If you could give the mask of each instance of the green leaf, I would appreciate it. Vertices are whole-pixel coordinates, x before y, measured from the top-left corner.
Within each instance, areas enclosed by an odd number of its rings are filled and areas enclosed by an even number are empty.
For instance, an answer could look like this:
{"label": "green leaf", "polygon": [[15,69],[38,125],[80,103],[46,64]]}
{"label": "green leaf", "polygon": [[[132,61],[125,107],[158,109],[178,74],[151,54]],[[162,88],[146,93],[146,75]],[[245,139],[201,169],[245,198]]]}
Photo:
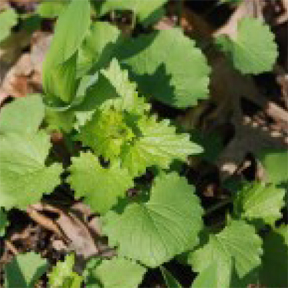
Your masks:
{"label": "green leaf", "polygon": [[211,263],[216,263],[217,267],[217,284],[215,288],[229,287],[230,281],[232,275],[234,263],[235,263],[236,272],[239,278],[243,279],[251,273],[254,269],[258,268],[261,262],[260,257],[262,253],[261,244],[261,240],[255,232],[253,226],[247,224],[243,221],[233,221],[219,233],[210,235],[208,243],[201,247],[190,253],[189,258],[189,262],[192,266],[192,269],[197,272],[206,274],[208,268]]}
{"label": "green leaf", "polygon": [[234,202],[234,208],[237,215],[244,219],[253,221],[268,224],[272,226],[274,225],[275,221],[281,218],[281,209],[284,205],[285,190],[276,188],[275,185],[266,185],[263,183],[256,183],[247,185],[238,193]]}
{"label": "green leaf", "polygon": [[100,16],[114,10],[128,10],[132,11],[139,17],[140,21],[143,21],[151,15],[154,11],[158,9],[162,6],[168,1],[166,0],[155,0],[151,1],[136,0],[107,0],[105,1],[104,1],[99,10]]}
{"label": "green leaf", "polygon": [[261,20],[253,18],[243,18],[239,21],[237,35],[236,39],[232,39],[227,36],[220,36],[216,40],[222,50],[227,53],[232,60],[234,66],[244,74],[257,74],[269,71],[271,71],[278,55],[277,48],[274,38],[275,38],[268,25],[264,24]]}
{"label": "green leaf", "polygon": [[33,287],[42,275],[47,271],[48,267],[46,260],[42,259],[41,256],[33,252],[29,252],[29,253],[17,255],[10,263],[6,264],[4,269],[5,271],[5,288],[29,288]]}
{"label": "green leaf", "polygon": [[54,266],[50,274],[49,275],[49,287],[52,288],[80,288],[83,280],[83,277],[78,275],[77,273],[73,271],[74,266],[75,262],[75,258],[73,254],[71,254],[66,256],[65,260],[63,262],[59,261],[57,262],[56,266]]}
{"label": "green leaf", "polygon": [[131,260],[119,257],[115,257],[110,260],[103,260],[101,264],[93,271],[92,277],[96,278],[102,285],[100,287],[107,288],[118,288],[122,287],[129,288],[137,288],[142,281],[146,270],[147,269]]}
{"label": "green leaf", "polygon": [[37,132],[41,123],[42,123],[44,116],[44,106],[40,95],[32,95],[26,97],[15,99],[13,102],[6,105],[1,109],[0,120],[0,134],[11,133],[27,134],[28,133],[32,134]]}
{"label": "green leaf", "polygon": [[210,68],[208,66],[205,58],[200,49],[197,48],[194,41],[188,38],[178,29],[170,29],[156,32],[133,39],[129,39],[119,48],[118,55],[119,61],[129,67],[132,74],[133,78],[137,83],[141,92],[150,97],[152,96],[166,104],[177,107],[182,108],[195,105],[199,99],[204,99],[208,97],[208,89]]}
{"label": "green leaf", "polygon": [[195,279],[192,284],[192,287],[190,288],[212,288],[217,287],[217,262],[213,262],[203,270]]}
{"label": "green leaf", "polygon": [[265,169],[268,177],[268,182],[278,186],[278,185],[281,186],[287,184],[288,180],[288,153],[287,149],[284,150],[266,149],[261,151],[256,155]]}
{"label": "green leaf", "polygon": [[[88,0],[79,1],[77,0],[72,0],[67,8],[58,19],[53,40],[49,51],[46,57],[43,68],[43,84],[44,90],[48,97],[47,103],[51,106],[54,106],[55,99],[56,97],[56,101],[63,101],[57,106],[65,106],[65,104],[70,103],[75,97],[77,85],[76,80],[76,66],[78,54],[78,50],[84,39],[88,30],[90,23],[90,5]],[[74,32],[72,33],[67,33],[67,27]]]}
{"label": "green leaf", "polygon": [[4,210],[0,208],[0,237],[3,237],[5,234],[5,230],[9,222],[8,223],[7,215],[4,211]]}
{"label": "green leaf", "polygon": [[125,121],[124,113],[120,113],[112,110],[97,111],[93,116],[92,120],[87,123],[81,130],[81,135],[77,138],[83,141],[82,142],[92,148],[98,156],[102,155],[106,160],[115,160],[119,157],[124,144],[125,145],[127,141],[129,143],[135,136],[133,132],[131,127],[129,127]]}
{"label": "green leaf", "polygon": [[264,243],[263,247],[264,253],[263,258],[263,262],[260,273],[260,284],[269,287],[274,287],[281,288],[288,287],[288,277],[287,279],[288,263],[287,261],[288,257],[288,232],[287,225],[282,225],[282,226],[271,232],[264,238]]}
{"label": "green leaf", "polygon": [[191,142],[188,134],[177,134],[175,127],[171,126],[169,120],[164,120],[160,122],[157,122],[156,117],[152,116],[153,117],[140,119],[138,123],[138,129],[140,130],[141,136],[133,142],[130,146],[126,146],[121,155],[123,166],[128,168],[132,175],[139,175],[145,172],[146,168],[154,165],[164,169],[168,169],[173,160],[177,160],[186,161],[189,154],[190,155],[197,154],[202,152],[202,148],[196,144]]}
{"label": "green leaf", "polygon": [[78,111],[88,112],[93,111],[98,108],[105,109],[111,108],[119,112],[124,110],[137,115],[142,115],[150,110],[150,105],[146,101],[144,97],[138,97],[137,88],[135,84],[129,80],[128,73],[127,71],[122,69],[116,59],[113,59],[110,64],[109,67],[100,71],[99,75],[95,75],[94,83],[87,89],[85,97],[82,103],[77,108]]}
{"label": "green leaf", "polygon": [[128,205],[122,214],[118,214],[112,211],[108,212],[103,218],[103,233],[108,236],[110,246],[117,246],[119,255],[127,257],[139,261],[149,267],[156,267],[168,261],[177,255],[194,247],[198,242],[198,235],[202,227],[202,218],[203,211],[198,199],[193,192],[194,188],[188,184],[185,178],[181,178],[175,173],[165,174],[157,177],[151,191],[150,200],[146,203],[133,203]]}
{"label": "green leaf", "polygon": [[7,9],[7,10],[0,12],[0,43],[4,40],[10,35],[12,27],[16,25],[18,20],[18,16],[14,9]]}
{"label": "green leaf", "polygon": [[122,70],[117,60],[113,59],[110,64],[110,66],[106,69],[101,71],[102,73],[110,83],[115,90],[116,98],[106,102],[105,105],[109,107],[111,106],[117,110],[124,110],[137,115],[142,115],[145,111],[149,111],[150,107],[145,101],[144,98],[140,98],[137,92],[137,88],[136,84],[130,81],[128,73],[126,70]]}
{"label": "green leaf", "polygon": [[82,75],[86,72],[88,72],[93,66],[93,70],[96,71],[108,65],[109,62],[112,58],[115,48],[119,45],[120,35],[120,31],[114,26],[106,22],[102,22],[98,21],[98,22],[93,23],[89,31],[89,33],[84,40],[79,51],[78,68],[77,66],[78,74]]}
{"label": "green leaf", "polygon": [[41,2],[37,8],[37,12],[41,17],[46,18],[54,18],[59,16],[66,6],[67,6],[68,2],[67,0],[57,1],[53,2],[49,0],[47,1],[48,0]]}
{"label": "green leaf", "polygon": [[41,132],[34,134],[7,134],[0,138],[0,144],[1,148],[0,153],[0,207],[4,207],[8,210],[14,207],[24,209],[29,205],[38,202],[44,193],[51,193],[60,182],[59,176],[62,171],[62,168],[60,164],[54,164],[48,167],[45,165],[45,161],[49,152],[51,145],[49,136]]}
{"label": "green leaf", "polygon": [[76,77],[76,68],[77,54],[73,54],[73,56],[66,61],[57,65],[54,65],[50,67],[49,66],[50,72],[44,74],[43,83],[45,92],[47,93],[48,99],[47,104],[53,104],[53,98],[57,97],[62,101],[64,106],[66,103],[70,103],[75,98],[77,86]]}
{"label": "green leaf", "polygon": [[132,177],[129,175],[127,170],[121,168],[116,164],[112,165],[108,168],[103,168],[100,164],[96,156],[91,153],[83,153],[78,157],[74,157],[72,160],[72,164],[70,168],[71,175],[68,180],[75,192],[75,197],[85,197],[85,202],[91,206],[93,210],[100,213],[104,213],[117,203],[119,199],[124,197],[126,191],[134,186]]}
{"label": "green leaf", "polygon": [[75,119],[75,115],[74,111],[55,111],[48,109],[46,109],[45,118],[45,122],[47,123],[48,127],[47,126],[48,131],[58,130],[59,131],[63,131],[66,133],[68,133],[72,131],[74,126]]}
{"label": "green leaf", "polygon": [[182,288],[181,284],[178,281],[164,266],[160,266],[160,268],[161,272],[166,284],[167,288]]}
{"label": "green leaf", "polygon": [[[61,14],[57,22],[55,32],[52,43],[45,62],[46,65],[51,64],[54,66],[65,62],[73,56],[77,51],[81,45],[88,31],[90,24],[90,5],[88,0],[84,0],[80,1],[76,0],[72,0],[63,14]],[[67,33],[67,28],[69,28],[69,31],[73,31],[73,33]],[[48,63],[52,61],[55,63]]]}

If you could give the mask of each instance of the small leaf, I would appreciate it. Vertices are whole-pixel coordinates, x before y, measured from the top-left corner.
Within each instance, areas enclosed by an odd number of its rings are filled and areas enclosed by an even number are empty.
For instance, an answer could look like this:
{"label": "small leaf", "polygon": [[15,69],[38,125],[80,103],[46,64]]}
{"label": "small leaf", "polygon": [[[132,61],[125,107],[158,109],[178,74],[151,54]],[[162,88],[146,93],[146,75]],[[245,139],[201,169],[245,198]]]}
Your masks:
{"label": "small leaf", "polygon": [[[78,50],[84,39],[89,28],[90,22],[90,5],[88,0],[79,1],[77,0],[72,0],[65,11],[61,15],[58,19],[53,40],[50,49],[47,54],[43,68],[43,84],[44,90],[48,97],[47,103],[52,107],[51,102],[60,101],[65,102],[55,106],[65,106],[65,104],[69,103],[75,98],[76,90],[76,66],[78,54]],[[67,33],[67,27],[74,32],[72,33]]]}
{"label": "small leaf", "polygon": [[162,30],[148,35],[140,36],[135,39],[129,39],[125,41],[118,51],[118,60],[130,69],[132,78],[138,84],[140,91],[149,97],[154,97],[158,100],[166,104],[180,108],[184,108],[195,105],[199,99],[204,99],[208,97],[208,89],[210,69],[205,58],[200,49],[197,48],[194,41],[188,38],[178,29],[172,29],[168,30]]}
{"label": "small leaf", "polygon": [[8,210],[14,207],[24,209],[29,205],[37,202],[42,198],[43,194],[53,192],[54,188],[60,183],[60,175],[62,171],[61,165],[56,163],[48,167],[45,165],[45,161],[49,152],[51,146],[50,141],[50,137],[42,132],[35,134],[8,134],[0,137],[0,144],[1,148],[0,153],[0,207],[3,207]]}
{"label": "small leaf", "polygon": [[99,267],[98,265],[91,276],[95,278],[102,284],[101,287],[104,288],[118,288],[122,287],[129,288],[137,288],[142,281],[146,270],[147,269],[131,260],[126,259],[124,258],[116,257],[109,260],[103,260]]}
{"label": "small leaf", "polygon": [[286,149],[278,150],[272,149],[266,149],[259,152],[258,152],[257,156],[261,163],[264,167],[266,171],[269,184],[270,183],[272,183],[278,187],[282,186],[288,183],[288,150]]}
{"label": "small leaf", "polygon": [[281,208],[285,205],[284,200],[285,190],[276,188],[275,185],[266,185],[262,183],[255,183],[250,185],[247,185],[238,193],[234,202],[235,211],[241,218],[254,221],[260,221],[273,226],[276,220],[281,219]]}
{"label": "small leaf", "polygon": [[16,25],[17,24],[18,16],[14,9],[7,9],[7,10],[0,12],[0,43],[4,40],[10,35],[12,27]]}
{"label": "small leaf", "polygon": [[96,21],[98,22],[93,23],[88,34],[84,40],[80,48],[79,52],[78,67],[77,66],[78,75],[82,75],[87,72],[93,67],[93,71],[96,71],[107,66],[109,62],[112,58],[112,56],[120,39],[120,31],[114,26],[106,22]]}
{"label": "small leaf", "polygon": [[[72,0],[65,11],[59,18],[57,22],[55,32],[52,43],[45,62],[54,66],[58,66],[60,64],[65,62],[73,56],[77,51],[81,45],[88,31],[90,23],[90,5],[88,0],[84,0],[80,1],[76,0]],[[69,30],[74,32],[72,33],[67,33],[67,27],[69,27]],[[55,63],[48,63],[52,61]],[[45,71],[48,73],[50,71]]]}
{"label": "small leaf", "polygon": [[50,274],[49,275],[49,287],[52,288],[80,288],[83,280],[83,277],[78,275],[77,273],[73,271],[74,266],[75,262],[75,258],[73,254],[71,254],[66,256],[65,260],[63,262],[59,261],[57,262],[56,266],[54,266]]}
{"label": "small leaf", "polygon": [[263,250],[264,250],[263,261],[260,273],[260,284],[266,287],[273,287],[282,288],[288,287],[288,277],[287,279],[288,263],[287,261],[288,257],[288,230],[286,225],[282,225],[282,226],[269,233],[264,239]]}
{"label": "small leaf", "polygon": [[156,117],[147,118],[142,118],[137,124],[142,136],[135,140],[132,145],[124,150],[121,156],[123,165],[123,167],[127,167],[132,175],[141,175],[149,167],[154,166],[154,165],[164,169],[168,169],[173,160],[186,161],[189,155],[197,154],[202,152],[202,148],[196,144],[190,141],[188,134],[177,134],[175,127],[171,126],[168,120],[164,120],[160,122],[156,122]]}
{"label": "small leaf", "polygon": [[181,284],[178,281],[164,266],[160,266],[160,269],[166,284],[167,288],[182,288]]}
{"label": "small leaf", "polygon": [[189,258],[189,262],[192,266],[192,269],[197,272],[206,274],[208,268],[211,263],[215,263],[217,266],[217,283],[216,288],[230,287],[230,279],[232,275],[234,264],[234,262],[237,274],[240,279],[244,279],[252,271],[256,268],[258,268],[261,262],[260,257],[262,253],[260,237],[256,234],[253,226],[247,224],[243,221],[232,221],[229,225],[225,227],[223,231],[215,235],[213,234],[210,235],[208,243],[201,247],[190,253]]}
{"label": "small leaf", "polygon": [[29,252],[29,253],[17,255],[10,263],[6,264],[4,269],[5,271],[5,288],[29,288],[33,287],[42,275],[47,271],[48,267],[46,260],[42,259],[41,256],[33,252]]}
{"label": "small leaf", "polygon": [[242,18],[239,22],[238,27],[238,31],[236,39],[232,39],[227,36],[221,36],[217,38],[217,44],[219,44],[220,48],[230,56],[233,62],[234,66],[244,74],[257,74],[269,71],[271,71],[276,60],[277,56],[277,47],[274,38],[274,34],[270,30],[268,25],[264,24],[261,20],[253,18]]}
{"label": "small leaf", "polygon": [[16,99],[13,102],[6,105],[1,109],[0,120],[0,134],[11,133],[13,132],[16,133],[24,134],[28,133],[32,134],[37,132],[41,123],[42,123],[44,116],[44,105],[40,96],[41,95],[33,95],[25,97]]}
{"label": "small leaf", "polygon": [[0,237],[3,237],[5,234],[5,230],[8,224],[7,214],[5,213],[3,209],[0,208]]}
{"label": "small leaf", "polygon": [[74,157],[72,161],[73,162],[70,168],[71,175],[68,180],[75,192],[75,197],[85,197],[85,202],[91,206],[94,211],[101,213],[105,213],[118,202],[118,198],[122,198],[125,196],[125,192],[130,188],[134,186],[133,181],[127,170],[121,168],[115,164],[108,168],[103,168],[100,164],[96,156],[91,153],[83,153],[78,157]]}
{"label": "small leaf", "polygon": [[103,233],[108,236],[110,246],[117,246],[119,255],[127,257],[141,262],[149,267],[156,267],[170,260],[175,256],[194,247],[198,242],[198,235],[202,227],[202,221],[201,217],[203,212],[198,199],[193,193],[194,188],[188,184],[185,178],[181,178],[175,173],[160,176],[156,179],[151,191],[150,200],[146,203],[133,203],[128,205],[121,215],[111,211],[106,214],[103,218]]}

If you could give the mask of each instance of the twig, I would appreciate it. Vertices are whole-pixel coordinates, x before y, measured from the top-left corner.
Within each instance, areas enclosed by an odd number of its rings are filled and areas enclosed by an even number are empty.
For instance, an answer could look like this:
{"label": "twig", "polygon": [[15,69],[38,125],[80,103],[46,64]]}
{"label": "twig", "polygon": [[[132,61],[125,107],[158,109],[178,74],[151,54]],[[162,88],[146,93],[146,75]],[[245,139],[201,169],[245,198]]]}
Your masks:
{"label": "twig", "polygon": [[9,240],[5,240],[5,244],[8,250],[9,250],[15,255],[19,254],[19,252],[12,242]]}

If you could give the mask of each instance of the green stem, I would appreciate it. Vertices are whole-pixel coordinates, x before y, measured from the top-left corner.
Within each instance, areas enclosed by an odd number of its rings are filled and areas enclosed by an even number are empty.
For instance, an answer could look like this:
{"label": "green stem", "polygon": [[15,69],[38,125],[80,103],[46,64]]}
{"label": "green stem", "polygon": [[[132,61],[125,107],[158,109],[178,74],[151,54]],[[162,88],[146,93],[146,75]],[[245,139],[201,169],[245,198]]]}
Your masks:
{"label": "green stem", "polygon": [[230,203],[232,203],[232,199],[231,198],[227,198],[222,201],[217,203],[211,207],[206,210],[205,212],[205,216],[208,216],[214,212]]}

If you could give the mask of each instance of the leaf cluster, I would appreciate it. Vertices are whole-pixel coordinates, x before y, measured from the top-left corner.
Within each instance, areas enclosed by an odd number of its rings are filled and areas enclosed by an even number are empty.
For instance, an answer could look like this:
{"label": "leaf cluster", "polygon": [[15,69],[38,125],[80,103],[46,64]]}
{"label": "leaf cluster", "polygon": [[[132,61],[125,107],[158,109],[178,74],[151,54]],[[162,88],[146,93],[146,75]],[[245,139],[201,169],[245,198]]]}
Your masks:
{"label": "leaf cluster", "polygon": [[[181,287],[180,282],[162,265],[183,255],[187,258],[186,262],[197,275],[190,287],[246,287],[250,284],[284,287],[288,285],[286,277],[268,277],[268,271],[278,265],[286,267],[278,255],[287,254],[287,228],[284,224],[279,227],[275,224],[282,217],[281,210],[285,204],[285,186],[287,182],[287,164],[280,172],[275,163],[287,163],[287,151],[264,151],[258,156],[267,173],[267,183],[247,183],[232,196],[233,210],[227,211],[226,220],[221,229],[204,225],[203,218],[206,214],[194,187],[176,167],[188,162],[188,157],[202,153],[204,149],[193,141],[195,135],[184,133],[169,120],[156,115],[150,104],[154,101],[179,109],[195,106],[198,101],[208,97],[210,68],[204,55],[194,40],[187,38],[179,28],[148,33],[134,37],[125,37],[117,27],[102,19],[112,11],[132,10],[133,20],[147,28],[161,12],[166,0],[155,0],[150,6],[139,0],[111,0],[102,1],[74,0],[60,2],[43,1],[36,12],[43,17],[58,17],[54,38],[43,67],[43,95],[31,95],[6,105],[0,113],[0,236],[5,235],[5,230],[9,223],[9,211],[13,208],[24,210],[30,205],[38,202],[64,184],[69,184],[75,198],[82,200],[101,216],[102,232],[117,255],[109,259],[94,257],[88,262],[82,276],[75,272],[75,257],[72,253],[52,268],[48,274],[50,287],[80,287],[84,280],[86,287],[137,287],[150,269],[159,268],[168,287]],[[277,50],[273,35],[265,24],[255,19],[245,18],[239,22],[237,38],[222,36],[215,41],[231,60],[235,68],[246,74],[256,74],[271,70],[277,56]],[[16,256],[5,268],[5,287],[32,287],[48,269],[46,261],[32,252]],[[55,130],[62,133],[69,142],[69,164],[62,162],[54,156],[50,135]],[[8,36],[17,19],[12,9],[0,13],[0,42]],[[152,170],[153,181],[139,184],[139,178]],[[132,198],[127,195],[130,188],[139,191],[138,197]],[[211,160],[215,155],[204,151],[204,158]],[[263,229],[268,229],[268,233],[262,238]],[[267,48],[264,52],[259,47],[259,43]]]}

